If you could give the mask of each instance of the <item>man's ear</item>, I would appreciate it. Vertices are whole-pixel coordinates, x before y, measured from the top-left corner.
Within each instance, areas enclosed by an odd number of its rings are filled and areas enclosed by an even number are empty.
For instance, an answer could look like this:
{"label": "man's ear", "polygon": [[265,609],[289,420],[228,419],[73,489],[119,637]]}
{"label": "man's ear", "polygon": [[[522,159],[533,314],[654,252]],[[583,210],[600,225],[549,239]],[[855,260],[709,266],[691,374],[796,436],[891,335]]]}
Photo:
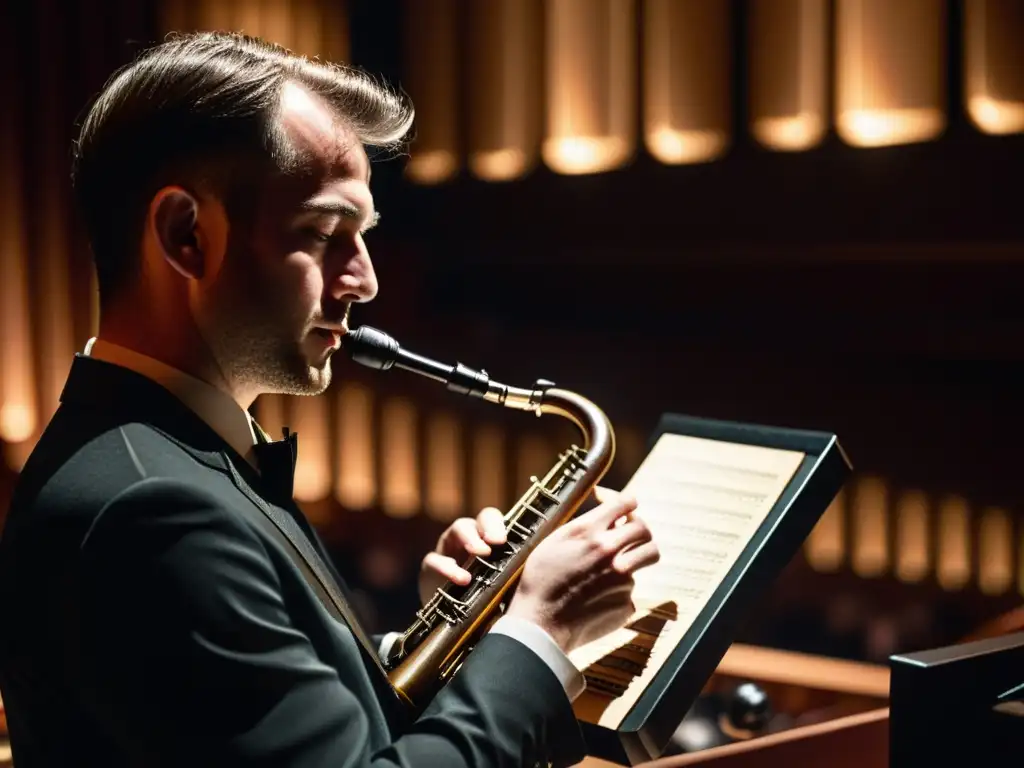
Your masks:
{"label": "man's ear", "polygon": [[202,246],[203,239],[198,231],[199,203],[194,195],[179,186],[168,186],[159,190],[151,201],[150,212],[152,227],[158,245],[166,261],[184,277],[198,280],[203,278],[207,267]]}

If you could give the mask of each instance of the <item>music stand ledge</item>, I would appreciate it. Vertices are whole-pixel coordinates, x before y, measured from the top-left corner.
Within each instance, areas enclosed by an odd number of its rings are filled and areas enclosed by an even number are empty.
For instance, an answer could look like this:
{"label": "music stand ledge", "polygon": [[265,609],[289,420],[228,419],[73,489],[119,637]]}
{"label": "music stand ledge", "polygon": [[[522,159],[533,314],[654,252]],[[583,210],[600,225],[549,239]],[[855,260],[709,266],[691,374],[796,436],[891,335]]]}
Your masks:
{"label": "music stand ledge", "polygon": [[1018,758],[1024,733],[1024,631],[1008,635],[890,657],[891,768],[907,768],[920,765],[958,764],[1003,766]]}
{"label": "music stand ledge", "polygon": [[[762,684],[773,695],[785,700],[787,687],[807,691],[818,701],[812,708],[830,700],[826,707],[846,714],[764,735],[745,741],[664,758],[643,764],[640,768],[673,768],[685,766],[706,766],[710,768],[883,768],[889,767],[889,707],[890,670],[886,666],[762,647],[734,644],[726,653],[713,676],[722,682],[751,680]],[[576,768],[617,768],[617,764],[589,756]]]}
{"label": "music stand ledge", "polygon": [[768,584],[774,582],[799,549],[852,472],[852,467],[835,434],[830,433],[706,419],[676,414],[664,414],[649,442],[649,450],[667,433],[723,442],[802,452],[804,456],[787,485],[714,592],[622,721],[614,729],[582,720],[581,725],[591,756],[622,765],[637,765],[661,757],[675,731],[731,645],[738,628]]}
{"label": "music stand ledge", "polygon": [[[888,708],[880,708],[869,711],[764,736],[748,741],[725,745],[689,754],[665,758],[644,764],[641,768],[682,768],[690,766],[704,766],[708,768],[887,768],[889,732]],[[580,768],[602,768],[600,763],[585,763]]]}

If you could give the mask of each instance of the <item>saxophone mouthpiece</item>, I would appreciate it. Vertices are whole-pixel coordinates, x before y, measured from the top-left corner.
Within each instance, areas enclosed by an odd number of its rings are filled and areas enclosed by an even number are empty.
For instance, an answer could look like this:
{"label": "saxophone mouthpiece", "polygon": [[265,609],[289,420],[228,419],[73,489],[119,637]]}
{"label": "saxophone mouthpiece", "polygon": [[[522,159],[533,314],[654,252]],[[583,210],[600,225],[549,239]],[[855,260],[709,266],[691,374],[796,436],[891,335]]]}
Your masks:
{"label": "saxophone mouthpiece", "polygon": [[401,349],[400,345],[392,336],[378,329],[364,325],[353,331],[348,332],[343,338],[342,345],[354,362],[374,369],[383,370],[389,370],[398,359]]}
{"label": "saxophone mouthpiece", "polygon": [[499,384],[493,384],[486,372],[474,370],[460,363],[450,365],[410,351],[404,348],[390,335],[378,329],[365,325],[343,336],[343,347],[354,362],[379,370],[388,370],[395,367],[429,378],[444,384],[451,391],[475,397],[485,397],[506,388]]}
{"label": "saxophone mouthpiece", "polygon": [[403,348],[392,336],[378,329],[365,325],[343,335],[342,347],[353,361],[373,369],[385,371],[394,368],[411,372],[443,384],[449,391],[514,409],[532,411],[540,415],[540,405],[546,391],[553,386],[553,382],[539,379],[532,388],[512,387],[491,379],[486,371],[471,368],[459,362],[453,365],[430,358]]}

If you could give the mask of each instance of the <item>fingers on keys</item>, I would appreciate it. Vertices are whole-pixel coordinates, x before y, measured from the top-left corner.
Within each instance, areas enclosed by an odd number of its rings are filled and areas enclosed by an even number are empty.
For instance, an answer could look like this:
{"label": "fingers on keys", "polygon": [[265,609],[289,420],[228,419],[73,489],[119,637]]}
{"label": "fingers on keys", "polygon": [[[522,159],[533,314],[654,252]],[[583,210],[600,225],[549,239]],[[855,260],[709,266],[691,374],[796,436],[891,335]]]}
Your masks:
{"label": "fingers on keys", "polygon": [[448,580],[462,586],[468,585],[471,580],[471,574],[460,566],[454,558],[443,555],[437,552],[430,552],[424,557],[423,564],[424,570],[431,570]]}
{"label": "fingers on keys", "polygon": [[492,545],[500,545],[506,542],[506,530],[503,513],[495,507],[486,507],[477,515],[476,522],[478,531],[485,543]]}

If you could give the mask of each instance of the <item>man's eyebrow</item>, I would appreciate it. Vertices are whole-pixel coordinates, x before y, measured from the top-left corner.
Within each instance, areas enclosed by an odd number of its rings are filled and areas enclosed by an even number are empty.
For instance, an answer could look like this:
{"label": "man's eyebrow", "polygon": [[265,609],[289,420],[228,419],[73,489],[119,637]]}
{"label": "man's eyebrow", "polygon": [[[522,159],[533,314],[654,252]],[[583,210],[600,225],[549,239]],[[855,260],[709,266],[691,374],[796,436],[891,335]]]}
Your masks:
{"label": "man's eyebrow", "polygon": [[305,213],[314,213],[340,216],[367,223],[361,228],[365,231],[375,227],[381,218],[378,211],[372,209],[368,216],[363,208],[350,202],[332,200],[326,201],[310,200],[302,203],[299,208]]}

